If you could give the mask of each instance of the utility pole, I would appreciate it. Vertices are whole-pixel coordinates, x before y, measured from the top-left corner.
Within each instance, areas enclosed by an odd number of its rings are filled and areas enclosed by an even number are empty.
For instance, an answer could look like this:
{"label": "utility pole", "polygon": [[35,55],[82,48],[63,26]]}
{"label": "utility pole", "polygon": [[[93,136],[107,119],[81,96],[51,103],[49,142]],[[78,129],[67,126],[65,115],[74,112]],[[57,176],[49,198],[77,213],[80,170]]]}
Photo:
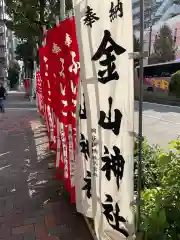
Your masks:
{"label": "utility pole", "polygon": [[144,54],[144,0],[140,0],[140,61],[139,59],[140,64],[139,77],[140,83],[140,87],[139,106],[139,127],[138,131],[139,143],[139,147],[138,166],[138,186],[137,205],[136,224],[136,232],[138,236],[140,232],[140,217],[141,199],[141,191],[142,185],[141,187],[142,169],[142,121],[143,99],[143,90],[144,72],[143,60]]}
{"label": "utility pole", "polygon": [[152,8],[149,8],[149,18],[150,16],[149,23],[150,23],[149,30],[149,36],[148,51],[148,57],[150,57],[151,53],[151,46],[152,32],[152,23],[153,25],[152,18]]}

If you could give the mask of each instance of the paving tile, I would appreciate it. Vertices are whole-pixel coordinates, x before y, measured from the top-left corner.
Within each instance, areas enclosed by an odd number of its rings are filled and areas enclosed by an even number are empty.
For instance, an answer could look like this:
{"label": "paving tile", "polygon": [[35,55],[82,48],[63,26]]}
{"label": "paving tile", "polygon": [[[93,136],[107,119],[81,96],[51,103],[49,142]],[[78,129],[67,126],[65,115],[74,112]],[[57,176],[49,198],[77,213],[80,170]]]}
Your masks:
{"label": "paving tile", "polygon": [[11,231],[10,228],[7,227],[9,226],[1,225],[0,226],[0,239],[2,238],[9,239],[7,238],[11,235]]}
{"label": "paving tile", "polygon": [[[14,236],[9,236],[8,240],[24,240],[22,235],[12,235]],[[6,239],[5,238],[5,240],[6,240]]]}
{"label": "paving tile", "polygon": [[9,217],[11,224],[12,227],[17,227],[25,225],[24,224],[24,219],[23,215],[19,214],[14,214],[13,212],[13,214],[9,216]]}
{"label": "paving tile", "polygon": [[48,229],[51,228],[55,227],[56,225],[55,217],[51,215],[52,216],[45,216],[45,222],[46,226]]}
{"label": "paving tile", "polygon": [[[0,167],[7,166],[3,171],[0,171],[0,239],[7,240],[71,240],[93,240],[82,218],[77,217],[74,213],[76,212],[75,207],[70,204],[70,200],[65,195],[58,195],[64,185],[63,181],[56,180],[55,169],[48,169],[48,164],[54,162],[55,157],[54,153],[48,152],[47,134],[46,128],[42,124],[36,111],[29,111],[25,109],[23,110],[8,110],[4,115],[0,115],[0,129],[2,129],[0,136],[0,154],[6,153],[0,162]],[[22,107],[32,108],[33,104],[24,100],[22,94],[9,95],[6,104],[10,106],[13,101],[13,107]]]}
{"label": "paving tile", "polygon": [[35,227],[36,238],[39,238],[46,237],[48,233],[47,232],[46,228],[44,224],[36,224]]}
{"label": "paving tile", "polygon": [[36,236],[34,232],[26,232],[28,233],[24,233],[23,236],[23,240],[36,240]]}
{"label": "paving tile", "polygon": [[64,234],[68,235],[70,234],[74,235],[73,234],[72,228],[71,230],[67,225],[63,224],[64,225],[60,225],[53,228],[49,229],[48,230],[49,235],[57,235],[55,236],[62,235],[66,235]]}
{"label": "paving tile", "polygon": [[26,225],[27,224],[34,224],[43,223],[44,221],[44,216],[37,216],[35,217],[31,217],[24,220],[24,224]]}
{"label": "paving tile", "polygon": [[5,196],[7,192],[7,188],[3,186],[0,186],[0,197],[3,196]]}
{"label": "paving tile", "polygon": [[31,223],[31,225],[26,225],[13,228],[12,229],[12,235],[19,234],[23,234],[27,232],[34,232],[34,227]]}
{"label": "paving tile", "polygon": [[[54,236],[47,236],[45,237],[37,238],[37,240],[62,240],[58,237]],[[70,240],[70,238],[68,239]]]}

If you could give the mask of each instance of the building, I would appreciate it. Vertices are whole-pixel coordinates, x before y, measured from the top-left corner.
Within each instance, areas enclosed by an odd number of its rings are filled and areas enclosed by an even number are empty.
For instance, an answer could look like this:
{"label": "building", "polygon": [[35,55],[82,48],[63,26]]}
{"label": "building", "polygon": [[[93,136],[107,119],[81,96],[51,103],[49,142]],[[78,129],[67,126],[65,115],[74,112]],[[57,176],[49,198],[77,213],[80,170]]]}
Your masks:
{"label": "building", "polygon": [[10,61],[14,60],[15,56],[14,54],[16,46],[15,39],[15,38],[11,30],[8,30],[4,22],[5,17],[6,19],[5,6],[5,2],[4,0],[0,0],[0,81],[5,81],[3,80],[7,79],[7,69],[10,62]]}
{"label": "building", "polygon": [[[145,0],[144,9],[144,27],[147,28],[148,28],[151,22],[152,18],[152,16],[155,16],[155,14],[158,9],[161,5],[163,0],[158,1],[154,0]],[[134,31],[139,31],[140,29],[140,0],[132,0],[132,7],[133,19],[133,23]]]}
{"label": "building", "polygon": [[[145,7],[144,16],[144,25],[145,29],[147,29],[152,25],[154,25],[158,23],[159,22],[165,21],[180,14],[180,5],[176,4],[175,0],[145,0],[144,9]],[[132,0],[133,20],[133,24],[135,32],[140,30],[140,0]]]}
{"label": "building", "polygon": [[180,5],[175,3],[177,2],[174,0],[164,0],[161,4],[157,10],[155,14],[156,18],[158,21],[155,22],[157,23],[159,21],[165,21],[180,14]]}
{"label": "building", "polygon": [[0,0],[0,81],[4,81],[7,74],[7,70],[6,47],[6,27],[4,22],[5,8],[4,0]]}
{"label": "building", "polygon": [[7,65],[9,65],[9,63],[15,59],[15,52],[17,44],[16,38],[15,37],[12,31],[8,29],[6,31],[6,39],[7,55]]}

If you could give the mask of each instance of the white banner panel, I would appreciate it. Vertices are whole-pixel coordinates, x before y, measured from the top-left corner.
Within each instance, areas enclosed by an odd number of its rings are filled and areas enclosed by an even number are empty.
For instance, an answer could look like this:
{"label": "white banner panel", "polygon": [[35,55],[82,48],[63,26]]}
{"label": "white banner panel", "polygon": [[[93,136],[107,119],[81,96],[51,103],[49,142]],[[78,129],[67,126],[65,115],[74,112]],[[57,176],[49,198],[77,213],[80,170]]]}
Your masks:
{"label": "white banner panel", "polygon": [[90,152],[88,138],[89,133],[88,135],[89,130],[88,128],[88,124],[86,106],[84,94],[84,92],[81,84],[79,84],[78,96],[79,100],[78,101],[81,105],[81,106],[78,110],[78,114],[80,118],[80,121],[78,121],[77,128],[77,143],[76,164],[75,180],[76,200],[76,205],[77,211],[83,214],[87,217],[93,218],[92,217],[92,202],[91,181],[91,171]]}
{"label": "white banner panel", "polygon": [[[132,11],[131,0],[74,0],[74,4],[77,35],[80,53],[80,64],[81,86],[84,92],[87,116],[87,138],[89,145],[90,167],[91,187],[92,213],[95,224],[95,229],[98,240],[111,240],[132,239],[134,231],[134,215],[131,203],[133,199],[133,133],[134,97],[133,70],[133,60],[129,58],[129,53],[133,53],[133,40]],[[82,126],[84,120],[80,119],[80,126]],[[81,157],[78,162],[86,162]],[[80,137],[83,132],[80,127]],[[77,205],[79,200],[81,199],[77,199]]]}

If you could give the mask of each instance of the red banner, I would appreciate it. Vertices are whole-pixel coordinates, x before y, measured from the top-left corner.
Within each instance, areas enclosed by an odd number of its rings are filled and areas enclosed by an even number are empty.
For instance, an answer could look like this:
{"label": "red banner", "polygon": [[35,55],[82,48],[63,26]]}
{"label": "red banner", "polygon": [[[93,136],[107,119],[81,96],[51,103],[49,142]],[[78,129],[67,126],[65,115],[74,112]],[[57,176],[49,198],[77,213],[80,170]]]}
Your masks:
{"label": "red banner", "polygon": [[42,87],[42,81],[41,77],[40,72],[36,72],[36,99],[38,110],[41,114],[42,115],[44,115],[44,104],[43,100]]}
{"label": "red banner", "polygon": [[[55,138],[56,146],[56,166],[62,170],[66,188],[70,193],[72,202],[75,202],[75,185],[74,181],[75,161],[76,137],[76,113],[77,93],[80,67],[79,58],[78,46],[76,38],[75,26],[75,22],[74,18],[63,21],[60,25],[48,30],[46,38],[46,46],[39,48],[40,60],[40,73],[42,81],[42,93],[45,107],[45,114],[49,135],[50,141]],[[52,134],[52,125],[53,127],[53,137]]]}

